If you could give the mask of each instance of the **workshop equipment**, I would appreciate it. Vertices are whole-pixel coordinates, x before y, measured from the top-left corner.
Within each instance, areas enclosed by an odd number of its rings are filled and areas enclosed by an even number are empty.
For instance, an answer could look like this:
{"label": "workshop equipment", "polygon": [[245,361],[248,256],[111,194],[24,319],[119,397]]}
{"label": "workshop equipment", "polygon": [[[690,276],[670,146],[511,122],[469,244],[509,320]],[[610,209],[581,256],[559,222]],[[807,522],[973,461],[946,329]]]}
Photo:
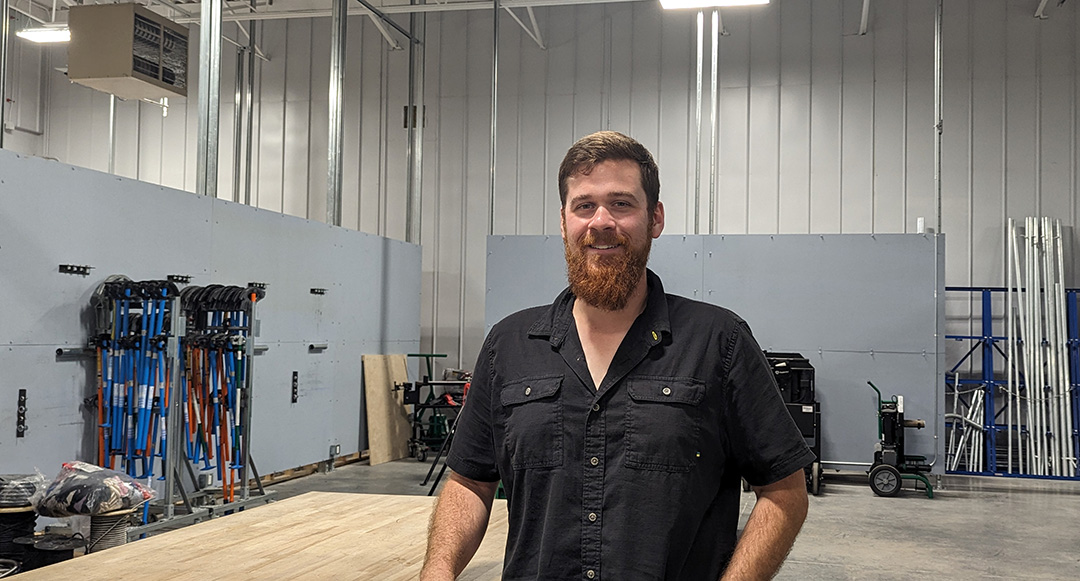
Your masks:
{"label": "workshop equipment", "polygon": [[903,396],[894,395],[892,400],[883,400],[880,391],[872,382],[868,381],[868,385],[877,393],[878,403],[878,436],[879,440],[875,446],[874,462],[869,472],[869,485],[877,496],[896,496],[901,488],[902,480],[906,479],[921,482],[926,486],[927,498],[933,498],[933,489],[926,475],[931,469],[924,456],[905,454],[904,430],[908,428],[920,429],[926,426],[924,420],[905,420]]}
{"label": "workshop equipment", "polygon": [[799,353],[786,353],[765,351],[765,356],[770,365],[788,411],[816,459],[808,466],[804,467],[807,489],[813,495],[820,495],[823,477],[821,466],[821,457],[820,402],[816,401],[815,382],[815,370],[808,360]]}

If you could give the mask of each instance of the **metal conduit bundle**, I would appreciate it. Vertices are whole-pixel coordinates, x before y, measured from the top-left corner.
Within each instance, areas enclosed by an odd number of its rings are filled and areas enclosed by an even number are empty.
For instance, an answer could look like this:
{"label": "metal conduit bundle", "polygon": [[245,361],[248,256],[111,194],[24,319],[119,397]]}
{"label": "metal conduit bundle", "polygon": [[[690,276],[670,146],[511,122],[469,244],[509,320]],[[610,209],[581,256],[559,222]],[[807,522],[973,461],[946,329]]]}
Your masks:
{"label": "metal conduit bundle", "polygon": [[1067,310],[1061,221],[1028,217],[1022,229],[1009,220],[1008,262],[1010,285],[1006,314],[1010,356],[1013,362],[1009,367],[1007,424],[1011,433],[1019,434],[1015,447],[1009,437],[1007,453],[1008,472],[1039,476],[1064,477],[1080,477],[1077,462],[1077,439],[1074,430],[1079,420],[1080,398],[1074,385],[1080,378],[1070,378],[1070,367],[1077,363],[1070,361],[1070,334],[1076,334],[1075,309]]}
{"label": "metal conduit bundle", "polygon": [[250,307],[264,296],[262,288],[210,285],[205,287],[186,287],[180,294],[182,310],[186,317],[186,334],[181,343],[183,431],[184,447],[188,459],[205,471],[213,471],[227,501],[234,501],[237,473],[242,470],[245,446],[242,406],[246,406],[249,365],[247,345],[251,330]]}

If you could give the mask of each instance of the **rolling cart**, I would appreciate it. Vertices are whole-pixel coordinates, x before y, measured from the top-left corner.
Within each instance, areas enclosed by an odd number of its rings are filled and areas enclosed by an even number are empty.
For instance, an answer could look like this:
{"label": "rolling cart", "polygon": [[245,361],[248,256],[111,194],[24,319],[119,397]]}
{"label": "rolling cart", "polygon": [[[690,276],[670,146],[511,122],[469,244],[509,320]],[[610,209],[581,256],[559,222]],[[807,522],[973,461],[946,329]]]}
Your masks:
{"label": "rolling cart", "polygon": [[933,499],[933,488],[926,474],[931,468],[924,456],[906,455],[904,447],[904,432],[906,428],[920,429],[926,426],[923,420],[905,420],[903,396],[894,395],[892,400],[883,400],[880,391],[873,383],[868,381],[868,385],[877,393],[878,405],[878,436],[879,440],[875,446],[874,462],[869,472],[868,484],[876,495],[887,497],[896,496],[901,488],[902,480],[908,479],[924,483],[927,498]]}
{"label": "rolling cart", "polygon": [[[771,367],[779,389],[788,411],[807,444],[815,455],[815,461],[804,468],[807,490],[815,496],[820,495],[823,484],[823,476],[821,466],[821,449],[820,402],[816,401],[815,388],[815,372],[813,366],[800,353],[766,352],[765,356]],[[744,481],[743,490],[747,491],[751,488]]]}

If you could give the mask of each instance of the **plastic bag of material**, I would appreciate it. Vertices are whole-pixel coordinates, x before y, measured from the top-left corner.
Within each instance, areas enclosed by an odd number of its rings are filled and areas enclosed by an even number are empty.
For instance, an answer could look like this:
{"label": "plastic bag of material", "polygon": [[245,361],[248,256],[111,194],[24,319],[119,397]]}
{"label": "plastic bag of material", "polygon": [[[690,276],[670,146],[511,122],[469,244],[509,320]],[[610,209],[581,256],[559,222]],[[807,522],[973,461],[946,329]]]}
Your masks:
{"label": "plastic bag of material", "polygon": [[125,474],[83,462],[75,461],[63,464],[62,470],[46,489],[36,506],[39,514],[50,517],[61,517],[77,515],[99,515],[115,511],[134,508],[153,498],[155,494],[153,490],[137,482]]}
{"label": "plastic bag of material", "polygon": [[0,475],[0,509],[29,507],[40,496],[45,484],[45,476],[39,472],[35,474],[14,474]]}

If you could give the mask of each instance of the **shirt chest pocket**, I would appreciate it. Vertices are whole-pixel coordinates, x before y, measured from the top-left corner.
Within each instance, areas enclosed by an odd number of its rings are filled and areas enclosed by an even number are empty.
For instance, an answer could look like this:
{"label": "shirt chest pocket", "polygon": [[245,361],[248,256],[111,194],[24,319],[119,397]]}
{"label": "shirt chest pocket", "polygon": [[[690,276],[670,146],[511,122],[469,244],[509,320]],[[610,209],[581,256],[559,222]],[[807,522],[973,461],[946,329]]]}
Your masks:
{"label": "shirt chest pocket", "polygon": [[687,378],[627,378],[626,383],[629,400],[627,404],[625,422],[626,463],[629,468],[674,472],[686,472],[693,468],[699,455],[700,438],[699,434],[703,411],[701,405],[705,392],[705,385],[699,381]]}
{"label": "shirt chest pocket", "polygon": [[563,423],[560,390],[563,377],[559,375],[523,379],[505,385],[499,394],[505,417],[504,447],[509,455],[513,469],[542,468],[561,466],[562,462],[562,441]]}

